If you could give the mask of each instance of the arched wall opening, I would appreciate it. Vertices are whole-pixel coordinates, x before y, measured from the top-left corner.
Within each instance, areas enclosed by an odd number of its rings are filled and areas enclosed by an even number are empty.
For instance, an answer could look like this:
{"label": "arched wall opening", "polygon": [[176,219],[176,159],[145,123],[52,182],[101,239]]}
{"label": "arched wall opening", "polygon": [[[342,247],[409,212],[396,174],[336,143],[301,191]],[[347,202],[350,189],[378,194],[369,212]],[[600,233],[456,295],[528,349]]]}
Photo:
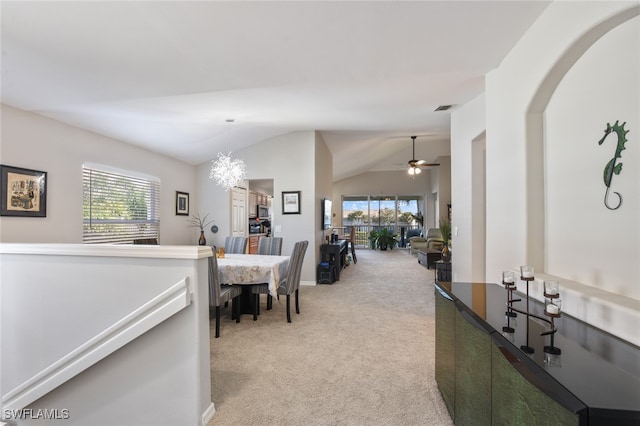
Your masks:
{"label": "arched wall opening", "polygon": [[[591,192],[594,187],[602,186],[602,169],[605,163],[593,162],[593,153],[606,123],[602,117],[606,115],[611,122],[623,116],[610,100],[608,106],[599,105],[587,96],[593,87],[584,87],[584,93],[574,92],[576,109],[566,113],[576,121],[561,122],[562,110],[553,104],[554,97],[565,97],[575,83],[562,83],[567,75],[575,76],[576,70],[586,65],[578,64],[596,48],[599,42],[640,15],[640,7],[636,6],[623,11],[601,22],[593,27],[572,44],[548,72],[529,103],[526,115],[525,129],[526,143],[526,233],[527,237],[526,250],[528,262],[541,271],[591,285],[603,286],[618,279],[629,281],[624,277],[605,278],[594,267],[592,272],[581,275],[580,265],[592,263],[588,258],[576,259],[573,266],[571,256],[565,257],[567,266],[554,263],[554,254],[562,253],[558,243],[557,233],[564,233],[574,246],[588,245],[591,239],[589,233],[606,225],[608,221],[620,220],[621,215],[613,216],[603,207],[601,193],[597,197],[597,207],[592,200],[589,204],[582,195],[580,188],[574,188],[575,193],[565,192],[565,198],[574,196],[573,205],[566,205],[557,187],[563,174],[558,170],[568,167],[574,168],[574,178],[583,174],[583,180],[593,179],[598,181],[584,183]],[[560,227],[558,218],[549,215],[575,206],[582,206],[574,215],[576,220],[568,225],[579,223],[583,216],[589,215],[590,219],[580,230]],[[564,148],[565,159],[560,158],[559,135],[564,133],[567,139],[572,139],[573,146]],[[626,290],[615,288],[615,283],[607,290],[624,294]],[[632,166],[630,161],[626,179],[632,179]],[[592,251],[605,250],[607,248],[594,246]],[[591,109],[585,108],[584,103],[593,102]],[[593,127],[593,120],[597,121],[597,133]],[[598,115],[590,116],[591,110],[597,111]],[[629,252],[638,253],[636,247]],[[627,212],[634,206],[629,205]],[[595,214],[600,209],[604,212]]]}

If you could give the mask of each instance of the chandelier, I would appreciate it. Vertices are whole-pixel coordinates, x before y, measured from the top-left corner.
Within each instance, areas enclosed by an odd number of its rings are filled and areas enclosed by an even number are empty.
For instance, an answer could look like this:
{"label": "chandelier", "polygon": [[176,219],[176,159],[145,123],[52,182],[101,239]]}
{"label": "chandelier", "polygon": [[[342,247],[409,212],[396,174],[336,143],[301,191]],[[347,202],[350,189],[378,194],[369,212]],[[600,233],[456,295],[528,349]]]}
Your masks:
{"label": "chandelier", "polygon": [[209,178],[215,181],[220,186],[224,187],[226,191],[236,186],[246,179],[245,163],[239,159],[231,159],[231,152],[227,155],[218,152],[218,159],[210,161],[212,162]]}

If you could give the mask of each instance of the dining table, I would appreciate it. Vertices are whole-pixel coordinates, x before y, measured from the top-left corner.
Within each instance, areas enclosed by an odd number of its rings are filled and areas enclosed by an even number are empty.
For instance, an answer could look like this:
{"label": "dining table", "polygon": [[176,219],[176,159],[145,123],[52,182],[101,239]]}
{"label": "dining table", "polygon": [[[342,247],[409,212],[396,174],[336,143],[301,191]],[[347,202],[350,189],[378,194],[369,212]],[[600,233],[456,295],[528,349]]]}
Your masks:
{"label": "dining table", "polygon": [[252,285],[267,283],[270,295],[277,298],[277,290],[280,282],[286,276],[288,268],[290,256],[267,255],[251,254],[229,254],[217,259],[221,282],[225,284],[242,285],[243,289],[240,306],[241,313],[253,313],[251,290]]}

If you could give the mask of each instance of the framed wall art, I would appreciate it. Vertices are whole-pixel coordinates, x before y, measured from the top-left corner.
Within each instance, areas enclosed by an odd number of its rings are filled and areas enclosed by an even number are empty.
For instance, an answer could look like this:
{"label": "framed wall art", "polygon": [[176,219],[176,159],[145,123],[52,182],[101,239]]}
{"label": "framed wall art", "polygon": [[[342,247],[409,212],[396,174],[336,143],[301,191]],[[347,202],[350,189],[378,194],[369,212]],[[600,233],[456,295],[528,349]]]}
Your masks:
{"label": "framed wall art", "polygon": [[282,191],[282,214],[300,214],[300,199],[301,191]]}
{"label": "framed wall art", "polygon": [[47,177],[47,172],[39,171],[4,165],[0,165],[0,195],[1,199],[0,208],[0,216],[46,217]]}
{"label": "framed wall art", "polygon": [[184,192],[176,191],[176,215],[180,215],[189,216],[189,193]]}

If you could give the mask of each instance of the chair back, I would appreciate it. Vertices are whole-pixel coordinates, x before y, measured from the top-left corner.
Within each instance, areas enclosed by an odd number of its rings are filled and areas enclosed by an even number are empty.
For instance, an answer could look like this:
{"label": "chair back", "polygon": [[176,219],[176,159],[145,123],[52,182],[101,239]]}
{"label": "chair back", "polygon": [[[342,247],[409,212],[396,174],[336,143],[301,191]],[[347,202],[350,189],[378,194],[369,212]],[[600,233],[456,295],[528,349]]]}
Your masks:
{"label": "chair back", "polygon": [[261,237],[259,240],[257,254],[264,255],[281,255],[282,249],[282,245],[283,237]]}
{"label": "chair back", "polygon": [[221,292],[221,285],[219,272],[216,255],[208,257],[208,274],[209,296],[209,300],[210,306],[216,307],[220,305]]}
{"label": "chair back", "polygon": [[442,234],[439,228],[429,228],[425,237],[427,239],[433,239],[431,238],[443,240]]}
{"label": "chair back", "polygon": [[155,238],[150,238],[146,239],[137,239],[133,240],[133,244],[136,245],[158,245],[158,240]]}
{"label": "chair back", "polygon": [[232,236],[228,236],[225,240],[225,253],[236,253],[243,254],[246,252],[247,242],[247,237]]}
{"label": "chair back", "polygon": [[299,287],[301,275],[301,270],[303,263],[305,253],[308,245],[308,241],[299,241],[295,243],[289,262],[287,276],[280,285],[280,293],[289,294],[293,294]]}

